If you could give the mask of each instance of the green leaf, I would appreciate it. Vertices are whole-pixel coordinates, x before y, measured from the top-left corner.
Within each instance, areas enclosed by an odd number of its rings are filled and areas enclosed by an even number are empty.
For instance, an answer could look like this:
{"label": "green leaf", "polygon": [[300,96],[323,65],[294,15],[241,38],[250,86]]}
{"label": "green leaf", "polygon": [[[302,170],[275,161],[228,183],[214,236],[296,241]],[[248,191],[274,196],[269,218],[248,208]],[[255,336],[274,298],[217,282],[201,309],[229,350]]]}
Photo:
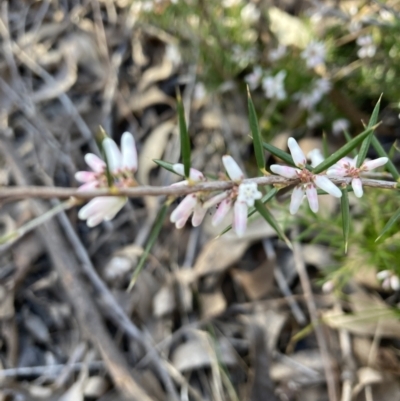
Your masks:
{"label": "green leaf", "polygon": [[[275,196],[279,189],[274,187],[265,195],[263,197],[260,201],[264,204],[268,202]],[[247,218],[251,217],[256,211],[256,207],[252,207],[248,209],[248,211]],[[224,234],[232,229],[232,225],[228,225],[217,237],[218,238]]]}
{"label": "green leaf", "polygon": [[388,232],[390,230],[400,217],[400,207],[389,220],[385,226],[381,233],[375,241],[376,242],[380,240],[382,236]]}
{"label": "green leaf", "polygon": [[190,138],[188,133],[186,124],[183,104],[181,96],[178,89],[177,96],[177,106],[179,125],[180,136],[181,150],[181,154],[182,162],[184,166],[185,177],[189,179],[190,171],[191,150],[190,143]]}
{"label": "green leaf", "polygon": [[343,235],[345,251],[345,254],[347,254],[349,237],[350,225],[350,211],[348,195],[347,186],[346,187],[342,189],[341,205],[342,219]]}
{"label": "green leaf", "polygon": [[[356,166],[358,168],[361,166],[365,159],[369,148],[371,143],[371,140],[373,135],[373,131],[372,130],[371,134],[366,137],[362,144],[359,152],[358,155]],[[381,95],[376,105],[375,106],[368,124],[366,128],[370,128],[376,125],[378,119],[382,95]]]}
{"label": "green leaf", "polygon": [[248,100],[248,107],[250,128],[252,133],[253,144],[258,168],[264,174],[266,173],[265,166],[265,158],[262,139],[261,134],[259,128],[257,117],[255,109],[250,93],[249,89],[247,86]]}
{"label": "green leaf", "polygon": [[329,156],[329,152],[328,145],[327,136],[325,132],[323,132],[322,140],[323,150],[323,154],[324,158],[327,158]]}
{"label": "green leaf", "polygon": [[315,174],[320,173],[330,167],[342,158],[349,154],[352,150],[360,144],[377,126],[372,126],[374,127],[366,128],[364,131],[331,155],[311,171]]}
{"label": "green leaf", "polygon": [[286,236],[284,232],[272,214],[262,202],[261,200],[256,200],[255,203],[255,207],[256,209],[259,213],[271,226],[276,232],[281,239],[285,242],[290,249],[292,249],[292,245],[290,241]]}
{"label": "green leaf", "polygon": [[399,181],[400,175],[397,169],[380,143],[378,139],[374,136],[373,136],[371,141],[372,145],[373,146],[380,157],[388,157],[389,161],[385,164],[385,168],[392,174],[393,178],[397,181]]}
{"label": "green leaf", "polygon": [[154,162],[159,166],[175,174],[179,175],[173,169],[173,165],[175,164],[158,159],[153,159]]}
{"label": "green leaf", "polygon": [[[353,139],[352,138],[350,134],[347,130],[345,130],[343,131],[346,141],[349,142]],[[357,152],[354,148],[351,152],[352,157],[355,158],[357,156]]]}
{"label": "green leaf", "polygon": [[132,275],[128,290],[129,291],[132,289],[136,282],[138,277],[142,270],[152,248],[156,241],[158,237],[164,222],[170,203],[168,200],[160,209],[154,223],[151,231],[145,248],[137,265],[135,270]]}
{"label": "green leaf", "polygon": [[291,156],[291,155],[280,149],[268,143],[264,142],[263,143],[263,147],[272,154],[278,158],[279,158],[289,165],[297,168]]}

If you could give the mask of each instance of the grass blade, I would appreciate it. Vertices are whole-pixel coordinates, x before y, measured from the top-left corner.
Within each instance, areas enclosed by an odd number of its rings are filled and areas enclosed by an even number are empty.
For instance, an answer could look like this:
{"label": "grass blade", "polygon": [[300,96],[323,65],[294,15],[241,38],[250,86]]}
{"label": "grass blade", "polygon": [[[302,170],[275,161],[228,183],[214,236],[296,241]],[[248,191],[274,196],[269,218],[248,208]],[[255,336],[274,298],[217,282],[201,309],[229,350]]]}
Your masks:
{"label": "grass blade", "polygon": [[178,175],[173,169],[173,163],[168,162],[158,159],[153,159],[154,162],[159,166],[173,173]]}
{"label": "grass blade", "polygon": [[[345,130],[343,131],[346,141],[349,142],[353,139],[352,138],[350,134],[347,130]],[[354,148],[351,152],[352,157],[355,158],[357,156],[357,152]]]}
{"label": "grass blade", "polygon": [[390,230],[400,217],[400,207],[389,220],[383,229],[381,233],[377,238],[375,241],[376,242],[380,240],[382,236],[388,232]]}
{"label": "grass blade", "polygon": [[272,154],[278,158],[282,160],[287,164],[289,165],[297,168],[290,154],[286,153],[286,152],[270,144],[265,142],[263,142],[263,147]]}
{"label": "grass blade", "polygon": [[400,175],[397,169],[380,143],[378,139],[374,136],[373,136],[371,140],[371,143],[380,157],[388,157],[389,161],[385,164],[385,168],[392,174],[393,178],[397,181],[399,181]]}
{"label": "grass blade", "polygon": [[250,92],[247,86],[248,100],[248,108],[250,128],[251,130],[255,155],[256,157],[257,165],[260,171],[264,174],[266,174],[265,165],[265,158],[262,139],[261,134],[259,128],[257,117],[254,105],[251,96]]}
{"label": "grass blade", "polygon": [[[373,135],[373,131],[372,130],[371,134],[366,137],[361,146],[359,151],[357,160],[356,167],[360,167],[364,161],[371,143],[371,140]],[[367,128],[370,128],[376,125],[378,119],[382,95],[381,95],[376,104],[370,118]]]}
{"label": "grass blade", "polygon": [[181,154],[182,162],[184,166],[185,177],[189,179],[190,169],[191,151],[190,140],[185,119],[184,109],[182,100],[180,92],[178,90],[177,95],[177,106],[179,125],[180,136],[181,150]]}
{"label": "grass blade", "polygon": [[371,127],[367,128],[360,134],[354,138],[349,142],[326,159],[312,170],[313,173],[316,174],[320,173],[330,167],[342,158],[349,154],[352,150],[356,148],[367,136],[371,134],[376,127],[375,125]]}
{"label": "grass blade", "polygon": [[128,290],[129,291],[132,289],[136,282],[138,277],[142,270],[152,248],[156,241],[158,237],[165,219],[168,209],[170,205],[170,202],[166,202],[161,208],[158,213],[151,231],[145,248],[137,265],[135,270],[132,275]]}
{"label": "grass blade", "polygon": [[284,232],[272,214],[262,202],[261,200],[256,200],[255,203],[255,208],[259,213],[271,226],[276,232],[281,239],[285,242],[290,249],[292,249],[292,245],[290,241],[286,236]]}
{"label": "grass blade", "polygon": [[347,254],[349,237],[350,225],[350,211],[348,195],[347,186],[346,187],[342,189],[341,206],[342,218],[343,236],[344,242],[345,254]]}

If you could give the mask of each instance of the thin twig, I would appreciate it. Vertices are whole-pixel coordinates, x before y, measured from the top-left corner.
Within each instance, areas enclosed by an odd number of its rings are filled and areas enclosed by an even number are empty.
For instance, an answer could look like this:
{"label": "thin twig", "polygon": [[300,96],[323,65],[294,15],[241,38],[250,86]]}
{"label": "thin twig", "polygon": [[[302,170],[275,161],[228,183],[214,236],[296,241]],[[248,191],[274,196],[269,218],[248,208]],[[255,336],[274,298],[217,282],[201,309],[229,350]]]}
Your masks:
{"label": "thin twig", "polygon": [[[293,250],[295,266],[298,273],[310,316],[311,322],[314,328],[321,356],[323,362],[329,397],[329,401],[338,401],[338,397],[335,380],[335,377],[330,358],[327,342],[319,321],[317,309],[313,294],[311,285],[305,265],[302,255],[301,245],[297,242],[293,240]],[[294,237],[297,237],[297,233],[294,233]]]}
{"label": "thin twig", "polygon": [[[147,196],[159,196],[163,195],[172,196],[180,196],[203,191],[205,192],[222,191],[231,189],[238,184],[231,181],[216,181],[212,182],[207,182],[194,185],[158,186],[140,186],[129,188],[104,188],[87,191],[81,191],[74,188],[37,186],[15,187],[2,187],[0,193],[0,199],[7,199],[12,200],[30,198],[63,198],[74,197],[80,199],[89,199],[100,196],[126,196],[132,198]],[[296,184],[297,180],[280,177],[281,176],[270,176],[253,178],[242,180],[246,183],[254,182],[260,185],[269,185],[274,184],[280,186],[286,186]],[[398,183],[389,181],[362,179],[363,186],[384,189],[398,189]],[[337,185],[350,185],[351,178],[344,178],[331,178],[331,181]]]}

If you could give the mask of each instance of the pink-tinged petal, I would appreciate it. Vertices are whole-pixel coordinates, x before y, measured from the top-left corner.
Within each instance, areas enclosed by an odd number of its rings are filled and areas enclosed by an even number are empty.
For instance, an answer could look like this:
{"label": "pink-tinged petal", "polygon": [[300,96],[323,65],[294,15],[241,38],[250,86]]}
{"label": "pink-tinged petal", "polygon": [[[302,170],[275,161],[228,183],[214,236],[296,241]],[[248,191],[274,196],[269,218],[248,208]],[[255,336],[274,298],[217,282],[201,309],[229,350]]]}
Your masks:
{"label": "pink-tinged petal", "polygon": [[189,185],[189,182],[186,180],[182,180],[184,181],[180,181],[172,184],[169,186],[185,186]]}
{"label": "pink-tinged petal", "polygon": [[351,183],[354,193],[356,197],[361,198],[363,195],[363,191],[362,182],[360,178],[353,178]]}
{"label": "pink-tinged petal", "polygon": [[310,208],[314,213],[317,213],[319,208],[318,201],[318,197],[316,187],[313,185],[307,185],[306,192],[306,194]]}
{"label": "pink-tinged petal", "polygon": [[[189,178],[194,181],[204,181],[205,179],[203,173],[196,169],[192,168],[190,168],[190,171]],[[182,176],[185,176],[184,169],[184,165],[181,163],[175,163],[172,168],[175,172],[176,173]]]}
{"label": "pink-tinged petal", "polygon": [[113,219],[116,215],[124,206],[127,202],[127,198],[125,197],[113,197],[113,201],[109,203],[109,206],[104,218],[105,221],[109,221]]}
{"label": "pink-tinged petal", "polygon": [[212,225],[215,226],[219,225],[223,220],[230,210],[232,206],[232,202],[231,199],[226,199],[221,202],[212,218]]}
{"label": "pink-tinged petal", "polygon": [[389,159],[386,157],[381,157],[373,160],[367,161],[365,161],[362,165],[362,170],[364,170],[369,171],[379,167],[382,166],[387,163]]}
{"label": "pink-tinged petal", "polygon": [[376,276],[379,280],[383,280],[389,277],[390,277],[391,273],[389,270],[385,270],[378,272],[376,275]]}
{"label": "pink-tinged petal", "polygon": [[386,290],[390,290],[391,286],[390,277],[385,279],[384,280],[381,285],[382,285],[382,288]]}
{"label": "pink-tinged petal", "polygon": [[203,207],[201,203],[197,203],[194,209],[193,215],[192,218],[192,223],[193,227],[195,227],[199,226],[202,222],[207,212],[207,209]]}
{"label": "pink-tinged petal", "polygon": [[175,223],[175,227],[178,229],[180,229],[184,227],[189,217],[190,216],[186,216],[182,218]]}
{"label": "pink-tinged petal", "polygon": [[330,293],[334,290],[335,284],[333,280],[330,280],[326,282],[322,285],[322,291],[325,293]]}
{"label": "pink-tinged petal", "polygon": [[231,156],[227,155],[226,155],[222,157],[223,164],[229,176],[232,181],[239,181],[243,180],[244,176],[244,175],[238,164],[236,162]]}
{"label": "pink-tinged petal", "polygon": [[358,156],[357,155],[355,159],[353,159],[349,157],[345,157],[339,160],[336,165],[332,166],[334,167],[338,165],[339,166],[343,168],[354,167],[356,166],[356,160]]}
{"label": "pink-tinged petal", "polygon": [[247,214],[248,208],[246,203],[242,202],[235,202],[234,209],[234,223],[233,225],[236,233],[238,237],[242,237],[244,234],[246,230],[247,226]]}
{"label": "pink-tinged petal", "polygon": [[78,187],[77,191],[81,192],[84,191],[88,191],[96,189],[100,186],[98,181],[90,181],[92,182],[88,182]]}
{"label": "pink-tinged petal", "polygon": [[86,225],[90,228],[94,227],[98,225],[104,220],[104,216],[103,213],[98,213],[98,214],[91,216],[86,220]]}
{"label": "pink-tinged petal", "polygon": [[315,184],[320,188],[332,196],[340,198],[342,195],[342,191],[325,176],[320,175],[316,175],[313,179]]}
{"label": "pink-tinged petal", "polygon": [[298,178],[298,173],[301,170],[290,167],[274,164],[270,166],[270,170],[274,173],[284,177],[286,178],[293,179]]}
{"label": "pink-tinged petal", "polygon": [[132,134],[128,132],[126,132],[122,135],[121,140],[122,166],[124,168],[131,171],[136,172],[138,165],[138,159],[136,147],[134,138]]}
{"label": "pink-tinged petal", "polygon": [[170,219],[171,223],[175,223],[179,220],[183,219],[184,217],[188,218],[193,211],[197,203],[197,198],[195,194],[188,194],[182,201],[171,214]]}
{"label": "pink-tinged petal", "polygon": [[307,161],[305,156],[303,152],[297,142],[292,136],[288,140],[288,146],[294,162],[296,166],[297,166],[303,169],[306,164]]}
{"label": "pink-tinged petal", "polygon": [[107,158],[107,162],[109,169],[111,173],[116,173],[121,169],[122,165],[122,155],[116,144],[112,139],[107,137],[103,140],[102,144]]}
{"label": "pink-tinged petal", "polygon": [[225,191],[221,193],[212,197],[202,204],[204,208],[209,208],[221,202],[229,196],[229,192],[227,191]]}
{"label": "pink-tinged petal", "polygon": [[392,275],[390,279],[390,285],[392,289],[392,290],[397,291],[400,289],[400,280],[398,276],[394,275]]}
{"label": "pink-tinged petal", "polygon": [[77,171],[79,172],[75,173],[75,179],[80,182],[85,183],[97,180],[97,176],[96,173],[87,171]]}
{"label": "pink-tinged petal", "polygon": [[327,170],[326,175],[330,177],[344,177],[348,175],[347,169],[340,167],[337,165],[335,165]]}
{"label": "pink-tinged petal", "polygon": [[97,173],[101,173],[105,171],[106,165],[104,161],[94,154],[90,153],[87,153],[84,158],[86,163],[93,171]]}
{"label": "pink-tinged petal", "polygon": [[304,189],[300,186],[296,186],[293,190],[291,198],[290,208],[290,212],[292,215],[296,213],[297,213],[298,210],[303,200],[304,196]]}
{"label": "pink-tinged petal", "polygon": [[78,214],[78,219],[85,220],[99,214],[102,214],[103,218],[108,214],[110,210],[114,210],[115,205],[118,203],[120,198],[101,196],[102,197],[97,197],[93,199],[87,204],[81,208]]}
{"label": "pink-tinged petal", "polygon": [[314,167],[315,167],[324,161],[324,158],[320,150],[316,148],[312,150],[307,154],[308,159],[311,160],[311,166]]}

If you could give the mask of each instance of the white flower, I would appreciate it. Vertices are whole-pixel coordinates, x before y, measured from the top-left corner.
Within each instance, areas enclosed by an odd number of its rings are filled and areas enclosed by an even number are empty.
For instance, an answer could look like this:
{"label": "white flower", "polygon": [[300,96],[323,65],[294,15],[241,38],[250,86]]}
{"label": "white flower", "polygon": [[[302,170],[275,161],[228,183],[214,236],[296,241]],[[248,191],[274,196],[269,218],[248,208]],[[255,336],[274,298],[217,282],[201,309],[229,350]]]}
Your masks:
{"label": "white flower", "polygon": [[263,71],[261,67],[260,66],[256,66],[251,73],[245,76],[245,81],[248,85],[251,90],[252,90],[256,89],[259,85],[260,84],[263,73]]}
{"label": "white flower", "polygon": [[320,113],[316,113],[314,112],[308,116],[306,123],[308,128],[313,128],[319,125],[323,120],[323,115]]}
{"label": "white flower", "polygon": [[248,3],[242,8],[241,13],[241,17],[243,22],[250,25],[255,23],[259,20],[260,16],[260,11],[256,6],[254,3]]}
{"label": "white flower", "polygon": [[225,8],[229,8],[237,6],[241,4],[242,2],[242,0],[223,0],[222,3],[223,7]]}
{"label": "white flower", "polygon": [[307,158],[311,161],[311,165],[313,168],[317,166],[323,161],[324,161],[324,158],[320,150],[316,148],[312,150],[307,154]]}
{"label": "white flower", "polygon": [[376,52],[376,47],[373,42],[372,36],[370,35],[362,35],[364,36],[359,36],[356,41],[357,45],[361,47],[359,49],[357,53],[357,54],[359,58],[370,58],[374,56]]}
{"label": "white flower", "polygon": [[282,70],[274,76],[270,76],[266,77],[262,80],[262,84],[266,98],[271,99],[283,100],[286,98],[286,94],[284,86],[284,80],[286,76],[286,71]]}
{"label": "white flower", "polygon": [[384,270],[377,273],[377,279],[382,281],[382,287],[386,290],[392,289],[394,291],[398,291],[400,288],[400,280],[398,276],[393,272],[389,270]]}
{"label": "white flower", "polygon": [[311,41],[305,49],[301,54],[301,56],[306,62],[307,67],[311,69],[319,65],[324,64],[325,60],[326,53],[326,49],[324,43],[315,41]]}
{"label": "white flower", "polygon": [[207,93],[206,89],[203,83],[201,82],[197,82],[194,89],[193,98],[196,100],[203,100],[205,97]]}
{"label": "white flower", "polygon": [[349,129],[350,124],[348,120],[343,118],[339,118],[341,119],[334,120],[332,124],[332,130],[333,134],[337,135]]}
{"label": "white flower", "polygon": [[300,183],[294,188],[291,199],[290,208],[290,213],[295,214],[298,210],[306,194],[311,211],[317,213],[319,206],[316,186],[335,197],[341,197],[342,193],[339,188],[334,185],[326,176],[320,175],[315,175],[305,168],[307,159],[295,139],[291,137],[288,140],[288,146],[295,165],[300,168],[295,168],[287,166],[277,165],[271,165],[270,168],[273,173],[280,175],[286,178],[299,179]]}
{"label": "white flower", "polygon": [[285,45],[280,44],[276,49],[273,49],[269,51],[269,53],[268,57],[270,61],[274,62],[279,60],[285,56],[287,51],[287,49]]}
{"label": "white flower", "polygon": [[253,207],[254,205],[255,200],[261,199],[262,195],[262,194],[259,190],[258,192],[257,184],[253,182],[249,183],[242,183],[239,185],[237,201],[246,203],[248,207]]}
{"label": "white flower", "polygon": [[[116,144],[111,138],[105,138],[102,143],[106,156],[111,179],[113,185],[120,188],[129,187],[136,184],[134,177],[138,165],[137,154],[134,138],[129,132],[125,132],[121,138],[121,152]],[[83,220],[87,220],[88,227],[93,227],[104,221],[113,219],[120,209],[124,206],[127,201],[127,197],[113,197],[102,196],[93,199],[79,211],[78,217]],[[90,166],[93,171],[79,171],[75,174],[75,178],[83,184],[77,189],[80,191],[92,190],[98,188],[105,188],[109,186],[106,170],[106,163],[94,154],[89,153],[85,155],[85,161]]]}
{"label": "white flower", "polygon": [[309,93],[304,93],[300,92],[295,95],[295,98],[299,99],[299,107],[308,110],[312,110],[322,99],[324,95],[330,92],[332,86],[329,80],[323,78],[320,79],[316,80],[313,84]]}
{"label": "white flower", "polygon": [[346,157],[340,160],[334,165],[330,167],[327,171],[327,175],[330,177],[352,177],[351,183],[355,196],[359,198],[363,196],[363,191],[362,182],[360,176],[361,172],[370,171],[387,163],[388,159],[387,157],[380,157],[380,158],[368,161],[364,161],[362,165],[358,169],[356,166],[358,155],[353,159]]}

